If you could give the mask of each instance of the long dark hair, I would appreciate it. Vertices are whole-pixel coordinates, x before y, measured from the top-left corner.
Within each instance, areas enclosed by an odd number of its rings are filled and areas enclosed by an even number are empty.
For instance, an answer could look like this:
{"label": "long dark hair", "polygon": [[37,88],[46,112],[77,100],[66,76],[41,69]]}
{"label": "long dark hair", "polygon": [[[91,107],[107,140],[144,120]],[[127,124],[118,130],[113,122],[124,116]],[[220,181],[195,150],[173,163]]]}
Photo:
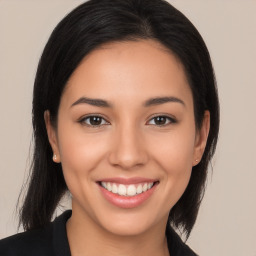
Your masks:
{"label": "long dark hair", "polygon": [[183,64],[193,96],[196,127],[200,128],[204,115],[205,110],[210,110],[210,130],[206,148],[200,163],[193,168],[190,181],[183,195],[170,212],[168,223],[184,232],[188,237],[196,220],[199,208],[204,192],[208,165],[214,153],[218,137],[219,123],[219,105],[215,79],[210,57],[206,46],[198,31],[184,15],[164,0],[91,0],[79,6],[65,17],[57,26],[52,33],[45,47],[39,63],[34,85],[33,100],[33,127],[34,151],[29,183],[24,202],[20,212],[20,222],[26,231],[41,227],[50,221],[57,206],[67,189],[60,164],[55,164],[52,160],[52,150],[48,141],[44,120],[44,110],[50,110],[52,123],[56,124],[60,99],[64,88],[68,80],[83,58],[94,49],[107,42],[147,39],[156,40],[169,49]]}

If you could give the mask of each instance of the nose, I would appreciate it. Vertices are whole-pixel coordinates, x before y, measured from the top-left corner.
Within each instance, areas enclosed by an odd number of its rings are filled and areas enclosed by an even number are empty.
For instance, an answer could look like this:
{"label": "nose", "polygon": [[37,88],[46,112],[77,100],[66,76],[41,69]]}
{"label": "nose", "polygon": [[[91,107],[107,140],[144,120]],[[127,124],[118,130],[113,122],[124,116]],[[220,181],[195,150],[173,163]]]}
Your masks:
{"label": "nose", "polygon": [[118,129],[113,136],[111,151],[109,155],[109,161],[112,166],[118,167],[125,170],[129,170],[135,167],[142,166],[146,164],[148,160],[148,156],[146,146],[142,136],[136,129],[132,125],[128,127]]}

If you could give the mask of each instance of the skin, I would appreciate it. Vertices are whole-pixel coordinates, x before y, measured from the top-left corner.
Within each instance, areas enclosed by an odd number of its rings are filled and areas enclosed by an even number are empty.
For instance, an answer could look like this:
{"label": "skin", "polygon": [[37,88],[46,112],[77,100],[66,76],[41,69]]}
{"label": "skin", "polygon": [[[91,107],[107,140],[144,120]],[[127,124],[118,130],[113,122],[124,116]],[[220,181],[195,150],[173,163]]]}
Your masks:
{"label": "skin", "polygon": [[[199,131],[195,126],[193,102],[192,94],[185,75],[182,65],[174,55],[158,42],[151,40],[141,40],[134,42],[118,42],[106,44],[87,55],[74,72],[66,86],[61,98],[56,129],[50,124],[50,113],[45,111],[45,121],[50,144],[56,157],[54,161],[62,164],[64,176],[68,187],[72,195],[72,215],[67,224],[67,233],[72,255],[76,256],[81,255],[169,255],[165,235],[165,229],[169,212],[182,195],[190,179],[192,167],[200,161],[205,147],[209,130],[209,111],[205,112],[204,120]],[[159,180],[158,184],[150,198],[137,207],[126,209],[118,207],[108,202],[102,195],[97,181],[120,176],[124,178],[141,177]],[[105,100],[112,106],[108,107],[93,106],[87,103],[72,104],[82,97]],[[145,101],[158,97],[174,97],[182,102],[168,102],[145,106]],[[96,114],[102,116],[100,125],[92,126],[87,116]],[[154,116],[167,116],[160,125]]]}

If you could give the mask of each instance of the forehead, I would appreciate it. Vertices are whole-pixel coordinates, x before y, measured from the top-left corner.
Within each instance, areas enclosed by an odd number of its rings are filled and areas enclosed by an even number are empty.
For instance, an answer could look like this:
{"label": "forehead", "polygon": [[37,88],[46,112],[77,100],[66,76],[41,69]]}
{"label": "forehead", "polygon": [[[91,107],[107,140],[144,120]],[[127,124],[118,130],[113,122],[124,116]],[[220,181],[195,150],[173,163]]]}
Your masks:
{"label": "forehead", "polygon": [[102,98],[107,98],[114,101],[117,98],[131,100],[139,99],[144,100],[151,97],[158,96],[182,96],[191,98],[191,94],[184,70],[183,66],[176,56],[168,49],[158,42],[151,40],[142,40],[140,41],[133,41],[117,42],[105,44],[88,54],[82,61],[70,78],[66,86],[64,95],[68,94],[69,98],[77,98],[83,96]]}

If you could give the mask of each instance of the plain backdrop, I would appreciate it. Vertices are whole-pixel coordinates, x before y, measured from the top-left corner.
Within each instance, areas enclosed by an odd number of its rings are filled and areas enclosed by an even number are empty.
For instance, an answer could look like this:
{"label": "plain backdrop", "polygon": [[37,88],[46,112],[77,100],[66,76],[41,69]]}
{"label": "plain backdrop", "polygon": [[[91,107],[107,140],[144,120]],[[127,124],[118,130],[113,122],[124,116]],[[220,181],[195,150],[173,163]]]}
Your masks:
{"label": "plain backdrop", "polygon": [[[221,108],[220,138],[211,173],[208,180],[208,185],[196,225],[187,243],[200,255],[215,256],[256,256],[256,117],[256,1],[250,0],[172,0],[171,3],[185,14],[196,26],[205,40],[212,57],[218,83]],[[0,149],[0,238],[14,234],[17,230],[17,217],[15,213],[15,208],[21,187],[26,177],[29,163],[29,149],[31,141],[31,106],[33,82],[39,57],[51,32],[62,17],[83,1],[73,0],[0,0]]]}

